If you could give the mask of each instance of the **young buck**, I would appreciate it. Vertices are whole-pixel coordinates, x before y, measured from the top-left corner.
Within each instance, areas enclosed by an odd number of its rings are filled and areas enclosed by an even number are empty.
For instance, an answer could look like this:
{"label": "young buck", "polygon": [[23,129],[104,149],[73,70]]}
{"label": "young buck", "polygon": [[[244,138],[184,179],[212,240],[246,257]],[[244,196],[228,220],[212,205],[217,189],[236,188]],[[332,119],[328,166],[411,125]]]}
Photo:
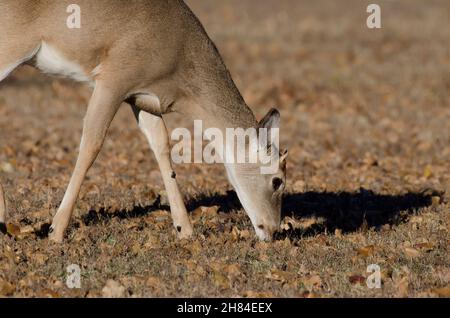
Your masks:
{"label": "young buck", "polygon": [[[147,138],[159,165],[170,205],[174,225],[179,237],[189,237],[193,231],[172,167],[169,155],[169,138],[162,115],[171,112],[178,112],[203,121],[204,126],[215,127],[223,131],[227,128],[279,128],[279,112],[273,109],[258,123],[236,87],[220,55],[199,21],[182,0],[136,0],[132,1],[110,0],[79,0],[75,2],[81,10],[81,28],[68,28],[68,6],[75,1],[57,0],[0,0],[0,82],[21,64],[29,64],[48,74],[58,75],[89,83],[94,87],[85,117],[78,158],[66,192],[49,230],[49,239],[58,242],[62,241],[84,178],[100,151],[108,128],[120,105],[124,102],[132,107],[139,126]],[[255,163],[225,164],[228,177],[252,223],[258,237],[263,240],[270,240],[280,224],[281,203],[285,180],[285,167],[287,152],[279,153],[275,145],[270,145],[262,150],[271,153],[276,152],[278,165],[272,174],[261,174],[261,160]],[[0,185],[0,221],[4,229],[6,213],[3,190]],[[248,151],[262,151],[261,147],[248,142],[246,146]]]}

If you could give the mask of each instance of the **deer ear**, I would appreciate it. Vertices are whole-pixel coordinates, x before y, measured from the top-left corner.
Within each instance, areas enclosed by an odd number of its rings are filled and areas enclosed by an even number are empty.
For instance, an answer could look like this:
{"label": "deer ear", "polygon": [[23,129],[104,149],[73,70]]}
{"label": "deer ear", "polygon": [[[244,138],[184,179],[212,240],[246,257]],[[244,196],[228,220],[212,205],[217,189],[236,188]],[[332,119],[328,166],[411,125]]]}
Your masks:
{"label": "deer ear", "polygon": [[[278,110],[273,107],[261,120],[258,125],[258,129],[260,148],[270,150],[272,145],[274,143],[277,148],[278,146],[279,134],[280,118],[280,114]],[[261,130],[263,131],[263,135],[261,135]]]}
{"label": "deer ear", "polygon": [[275,128],[279,128],[280,124],[280,114],[278,110],[274,108],[272,108],[261,120],[259,123],[259,128],[265,128],[270,129]]}

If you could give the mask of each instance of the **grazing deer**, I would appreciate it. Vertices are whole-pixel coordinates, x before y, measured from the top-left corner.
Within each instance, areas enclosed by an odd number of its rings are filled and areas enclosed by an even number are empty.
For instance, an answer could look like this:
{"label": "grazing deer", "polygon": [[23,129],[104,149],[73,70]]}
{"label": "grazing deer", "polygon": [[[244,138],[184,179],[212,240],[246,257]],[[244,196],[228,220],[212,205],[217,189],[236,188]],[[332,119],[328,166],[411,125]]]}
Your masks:
{"label": "grazing deer", "polygon": [[[258,123],[236,87],[220,55],[199,21],[182,0],[136,0],[132,1],[110,0],[77,0],[76,4],[81,8],[81,28],[73,29],[67,27],[67,8],[74,0],[0,0],[0,82],[21,64],[29,64],[48,74],[58,75],[89,83],[94,87],[85,117],[78,158],[66,192],[49,230],[49,239],[58,242],[62,241],[78,196],[82,182],[101,149],[108,127],[123,101],[131,106],[140,128],[146,137],[159,165],[170,205],[174,226],[180,238],[190,237],[193,231],[172,167],[169,155],[169,138],[162,115],[171,112],[178,112],[203,121],[205,126],[218,128],[223,131],[227,128],[249,128],[253,127],[278,128],[280,119],[279,112],[273,109]],[[227,174],[260,239],[269,241],[280,225],[282,194],[285,182],[285,167],[287,152],[281,152],[276,173],[270,174],[260,174],[261,163],[237,164],[226,164]],[[0,185],[0,220],[4,228],[6,213],[3,191]],[[259,151],[248,142],[249,151]],[[264,151],[272,151],[277,148],[269,146]]]}

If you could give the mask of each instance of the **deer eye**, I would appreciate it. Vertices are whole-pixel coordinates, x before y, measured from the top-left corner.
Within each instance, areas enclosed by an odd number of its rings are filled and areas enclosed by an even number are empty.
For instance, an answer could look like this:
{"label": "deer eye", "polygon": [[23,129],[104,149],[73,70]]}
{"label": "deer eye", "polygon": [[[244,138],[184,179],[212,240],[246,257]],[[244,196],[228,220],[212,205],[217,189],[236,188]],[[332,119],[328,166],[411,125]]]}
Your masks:
{"label": "deer eye", "polygon": [[272,180],[272,186],[274,191],[275,191],[279,190],[283,183],[282,179],[277,177],[274,177]]}

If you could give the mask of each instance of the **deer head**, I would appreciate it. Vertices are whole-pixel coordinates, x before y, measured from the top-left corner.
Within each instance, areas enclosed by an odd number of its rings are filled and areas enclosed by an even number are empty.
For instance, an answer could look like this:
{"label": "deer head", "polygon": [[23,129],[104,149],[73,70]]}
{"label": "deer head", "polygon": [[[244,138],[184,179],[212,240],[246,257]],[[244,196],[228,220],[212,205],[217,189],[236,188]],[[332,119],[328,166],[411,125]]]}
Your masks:
{"label": "deer head", "polygon": [[[269,169],[266,162],[262,162],[261,156],[257,156],[258,159],[256,163],[247,162],[243,163],[224,164],[227,170],[228,178],[236,191],[239,199],[251,221],[257,235],[259,239],[268,241],[272,239],[275,232],[279,229],[281,218],[281,205],[283,192],[285,188],[286,176],[286,165],[287,151],[279,151],[278,144],[278,134],[280,119],[280,114],[276,109],[272,109],[268,113],[258,124],[258,138],[249,140],[246,144],[246,150],[248,156],[257,155],[254,153],[263,154],[270,159],[271,168]],[[262,135],[267,131],[267,139]]]}

